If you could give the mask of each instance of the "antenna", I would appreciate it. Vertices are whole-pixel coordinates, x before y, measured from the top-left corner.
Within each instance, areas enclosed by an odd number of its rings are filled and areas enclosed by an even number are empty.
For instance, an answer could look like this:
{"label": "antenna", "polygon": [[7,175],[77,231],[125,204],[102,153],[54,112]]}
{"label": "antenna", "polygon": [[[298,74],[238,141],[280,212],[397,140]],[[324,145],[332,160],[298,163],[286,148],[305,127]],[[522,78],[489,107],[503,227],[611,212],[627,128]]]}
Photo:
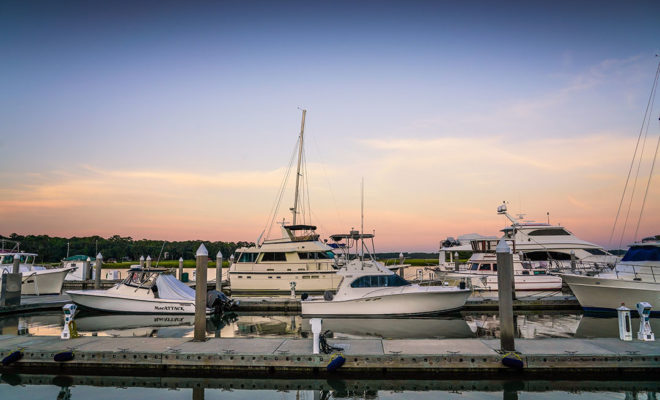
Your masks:
{"label": "antenna", "polygon": [[363,235],[364,229],[364,179],[362,176],[361,185],[361,227],[360,231],[361,245],[361,261],[364,261],[364,239]]}

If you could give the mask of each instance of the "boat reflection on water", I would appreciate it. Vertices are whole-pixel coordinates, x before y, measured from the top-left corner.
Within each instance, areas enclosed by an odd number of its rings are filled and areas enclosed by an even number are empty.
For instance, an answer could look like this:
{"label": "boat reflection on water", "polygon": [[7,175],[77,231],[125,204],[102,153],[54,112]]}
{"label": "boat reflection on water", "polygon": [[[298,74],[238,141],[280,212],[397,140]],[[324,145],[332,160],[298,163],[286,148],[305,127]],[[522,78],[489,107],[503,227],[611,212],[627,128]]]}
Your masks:
{"label": "boat reflection on water", "polygon": [[[586,314],[582,316],[574,337],[583,338],[619,338],[618,318],[611,314],[607,315],[599,314]],[[632,326],[633,338],[636,339],[639,328],[640,320],[637,316],[632,316]],[[660,318],[650,318],[651,327],[653,332],[660,332]]]}
{"label": "boat reflection on water", "polygon": [[[452,317],[448,316],[428,318],[322,318],[322,331],[330,330],[335,338],[372,338],[395,339],[464,338],[471,338],[476,336],[460,314]],[[311,337],[310,319],[302,318],[302,331]]]}
{"label": "boat reflection on water", "polygon": [[[580,314],[550,313],[539,314],[533,313],[524,313],[516,312],[514,320],[514,328],[517,338],[531,339],[548,338],[562,338],[573,337],[580,321]],[[466,322],[477,337],[488,338],[499,338],[500,330],[500,324],[498,316],[495,312],[490,314],[468,314],[464,316]]]}

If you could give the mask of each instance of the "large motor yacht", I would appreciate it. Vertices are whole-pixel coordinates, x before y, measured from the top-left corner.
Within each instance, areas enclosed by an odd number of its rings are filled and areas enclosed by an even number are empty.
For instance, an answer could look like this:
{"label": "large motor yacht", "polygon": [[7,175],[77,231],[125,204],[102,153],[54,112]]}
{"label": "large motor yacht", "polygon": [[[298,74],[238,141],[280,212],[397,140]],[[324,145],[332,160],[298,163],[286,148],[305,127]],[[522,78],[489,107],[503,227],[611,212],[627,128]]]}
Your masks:
{"label": "large motor yacht", "polygon": [[[621,261],[617,263],[613,271],[592,276],[586,276],[574,274],[563,274],[562,277],[574,293],[583,309],[591,311],[614,311],[623,303],[633,310],[638,302],[647,302],[656,307],[660,307],[660,235],[646,238],[639,242],[632,244]],[[659,313],[656,308],[653,313]]]}
{"label": "large motor yacht", "polygon": [[582,240],[562,226],[523,220],[524,216],[520,215],[518,219],[508,214],[506,204],[501,204],[497,210],[498,214],[506,216],[511,221],[511,225],[502,230],[505,239],[514,240],[516,251],[523,254],[525,260],[536,261],[554,262],[560,266],[570,266],[572,254],[577,262],[585,264],[597,264],[614,266],[618,258],[604,250],[601,246]]}
{"label": "large motor yacht", "polygon": [[255,294],[287,294],[291,292],[292,282],[295,283],[295,290],[300,293],[322,293],[329,290],[335,291],[341,278],[337,274],[333,249],[326,244],[319,240],[319,235],[315,233],[316,227],[309,225],[282,225],[282,238],[267,240],[258,246],[240,248],[236,251],[235,260],[229,270],[229,276],[232,294],[250,293]]}

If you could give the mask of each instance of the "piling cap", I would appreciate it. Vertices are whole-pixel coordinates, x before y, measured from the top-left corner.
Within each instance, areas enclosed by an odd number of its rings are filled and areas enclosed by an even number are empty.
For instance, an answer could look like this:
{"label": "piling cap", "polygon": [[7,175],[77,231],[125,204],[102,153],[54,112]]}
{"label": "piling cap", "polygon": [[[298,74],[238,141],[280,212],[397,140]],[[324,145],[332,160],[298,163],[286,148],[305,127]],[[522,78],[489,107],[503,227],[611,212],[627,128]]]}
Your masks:
{"label": "piling cap", "polygon": [[197,257],[202,256],[208,256],[208,251],[202,242],[199,247],[196,253],[196,255]]}
{"label": "piling cap", "polygon": [[184,261],[182,257],[180,257],[179,261],[182,262],[180,261]]}
{"label": "piling cap", "polygon": [[102,259],[103,257],[101,253],[99,252],[96,257],[98,259]]}
{"label": "piling cap", "polygon": [[223,258],[223,256],[221,252],[222,251],[218,251],[217,256],[216,254],[216,258]]}
{"label": "piling cap", "polygon": [[86,261],[88,262],[91,262],[91,258],[89,257],[88,256]]}
{"label": "piling cap", "polygon": [[510,247],[508,245],[504,239],[500,239],[500,240],[496,248],[496,252],[499,253],[510,253],[511,251]]}
{"label": "piling cap", "polygon": [[141,255],[139,260],[142,261],[144,261],[144,257],[145,256]]}
{"label": "piling cap", "polygon": [[149,254],[146,259],[147,261],[151,261],[152,260]]}
{"label": "piling cap", "polygon": [[399,254],[399,258],[404,258],[404,256],[402,252]]}
{"label": "piling cap", "polygon": [[630,311],[630,309],[629,308],[625,306],[625,303],[621,303],[621,306],[617,308],[617,311]]}

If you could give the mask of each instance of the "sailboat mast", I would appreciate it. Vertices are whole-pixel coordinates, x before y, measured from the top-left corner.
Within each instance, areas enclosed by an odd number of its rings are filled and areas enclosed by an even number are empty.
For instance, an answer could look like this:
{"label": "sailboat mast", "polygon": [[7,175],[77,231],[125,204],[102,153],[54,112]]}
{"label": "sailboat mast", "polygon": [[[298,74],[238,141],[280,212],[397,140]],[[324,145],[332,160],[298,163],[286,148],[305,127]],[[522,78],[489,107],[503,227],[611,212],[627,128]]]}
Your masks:
{"label": "sailboat mast", "polygon": [[364,207],[364,178],[362,178],[361,183],[361,227],[360,231],[361,239],[361,261],[364,261]]}
{"label": "sailboat mast", "polygon": [[304,108],[302,111],[302,117],[300,134],[299,139],[299,146],[297,167],[296,180],[294,201],[294,205],[292,209],[293,217],[293,225],[296,225],[298,210],[299,191],[299,187],[301,172],[300,173],[302,160],[303,142],[304,132],[306,111]]}

